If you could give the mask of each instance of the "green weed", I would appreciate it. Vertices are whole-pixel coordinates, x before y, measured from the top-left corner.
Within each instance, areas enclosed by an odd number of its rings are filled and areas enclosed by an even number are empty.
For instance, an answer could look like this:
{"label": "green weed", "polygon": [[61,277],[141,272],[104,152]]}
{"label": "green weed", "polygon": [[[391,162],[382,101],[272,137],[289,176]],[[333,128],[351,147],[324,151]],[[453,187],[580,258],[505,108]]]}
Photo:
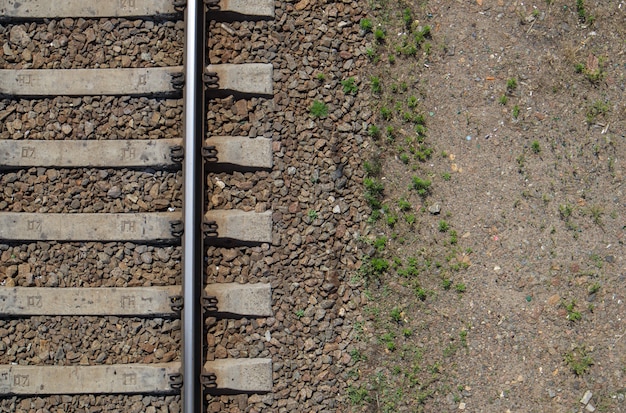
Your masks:
{"label": "green weed", "polygon": [[516,89],[517,87],[517,81],[515,78],[511,78],[509,79],[508,79],[506,84],[507,92],[510,93]]}
{"label": "green weed", "polygon": [[448,223],[444,220],[440,220],[438,226],[440,232],[447,232],[449,229],[450,228]]}
{"label": "green weed", "polygon": [[348,77],[350,78],[341,81],[341,83],[344,93],[348,94],[352,94],[355,95],[358,91],[358,86],[356,85],[356,81],[354,77]]}
{"label": "green weed", "polygon": [[380,129],[377,125],[373,125],[373,124],[369,126],[367,131],[369,136],[375,139],[381,138],[380,137],[381,133]]}
{"label": "green weed", "polygon": [[380,78],[376,76],[372,76],[371,78],[370,76],[371,87],[372,93],[376,94],[380,94],[382,90],[382,87],[380,82]]}
{"label": "green weed", "polygon": [[373,24],[371,20],[367,18],[363,18],[362,20],[361,18],[359,25],[361,29],[362,30],[366,33],[369,32],[371,32],[373,28]]}
{"label": "green weed", "polygon": [[350,401],[353,405],[361,405],[366,402],[369,402],[369,398],[367,389],[360,386],[355,388],[352,384],[347,389],[347,394]]}
{"label": "green weed", "polygon": [[431,181],[429,180],[422,179],[417,176],[413,176],[412,179],[412,189],[416,190],[418,194],[422,196],[426,196],[429,192],[430,191]]}
{"label": "green weed", "polygon": [[324,102],[317,100],[315,100],[312,105],[310,109],[310,114],[315,118],[324,118],[328,116],[328,107]]}
{"label": "green weed", "polygon": [[593,359],[589,356],[585,347],[580,345],[579,347],[575,347],[572,351],[568,352],[564,355],[564,359],[567,364],[574,373],[578,376],[583,375],[594,363]]}
{"label": "green weed", "polygon": [[384,42],[386,35],[384,30],[380,27],[379,27],[374,30],[374,36],[377,42],[381,43]]}
{"label": "green weed", "polygon": [[541,152],[541,148],[538,140],[534,140],[531,145],[531,147],[532,151],[536,154],[538,154]]}

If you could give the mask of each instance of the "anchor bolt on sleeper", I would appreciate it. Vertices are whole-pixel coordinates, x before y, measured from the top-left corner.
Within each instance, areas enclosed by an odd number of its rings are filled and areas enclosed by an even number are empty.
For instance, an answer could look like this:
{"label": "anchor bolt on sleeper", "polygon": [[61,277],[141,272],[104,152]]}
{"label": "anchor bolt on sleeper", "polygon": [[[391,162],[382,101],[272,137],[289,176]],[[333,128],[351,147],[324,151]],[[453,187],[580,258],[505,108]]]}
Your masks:
{"label": "anchor bolt on sleeper", "polygon": [[207,89],[218,89],[219,87],[219,78],[217,72],[206,71],[203,75],[203,80],[206,85]]}

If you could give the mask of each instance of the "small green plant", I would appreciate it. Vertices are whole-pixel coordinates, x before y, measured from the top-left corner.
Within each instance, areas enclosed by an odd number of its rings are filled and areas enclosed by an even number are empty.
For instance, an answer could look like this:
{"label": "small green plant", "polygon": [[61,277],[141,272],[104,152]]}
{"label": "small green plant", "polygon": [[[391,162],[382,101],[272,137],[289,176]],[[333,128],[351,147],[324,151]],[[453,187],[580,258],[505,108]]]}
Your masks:
{"label": "small green plant", "polygon": [[400,198],[397,202],[397,204],[400,210],[403,211],[409,211],[412,207],[409,201],[408,201],[404,198]]}
{"label": "small green plant", "polygon": [[405,29],[410,30],[413,22],[413,19],[411,11],[409,8],[405,8],[402,13],[402,17],[405,27]]}
{"label": "small green plant", "polygon": [[597,205],[596,205],[589,207],[589,211],[595,224],[601,227],[603,227],[602,216],[604,213],[601,207]]}
{"label": "small green plant", "polygon": [[515,120],[516,119],[519,117],[520,109],[518,105],[515,105],[512,110],[512,116]]}
{"label": "small green plant", "polygon": [[562,204],[560,205],[559,206],[559,212],[562,219],[567,220],[572,214],[573,210],[573,206],[569,204]]}
{"label": "small green plant", "polygon": [[394,228],[398,220],[398,216],[395,214],[390,213],[386,216],[386,220],[387,224],[390,228]]}
{"label": "small green plant", "polygon": [[349,354],[350,354],[352,360],[353,360],[356,362],[363,361],[367,359],[367,357],[361,353],[358,349],[352,349]]}
{"label": "small green plant", "polygon": [[506,105],[508,101],[508,96],[507,98],[506,94],[502,94],[499,99],[499,103],[502,105]]}
{"label": "small green plant", "polygon": [[449,229],[450,228],[448,223],[444,220],[440,220],[438,226],[440,232],[447,232]]}
{"label": "small green plant", "polygon": [[598,269],[601,269],[603,266],[603,260],[601,256],[595,253],[592,253],[590,257],[594,264]]}
{"label": "small green plant", "polygon": [[381,237],[376,238],[373,244],[376,249],[380,252],[384,251],[385,248],[387,243],[387,237],[383,236]]}
{"label": "small green plant", "polygon": [[428,180],[422,179],[417,176],[413,176],[412,179],[412,188],[417,191],[417,192],[420,196],[424,196],[428,194],[430,190],[431,182],[432,181]]}
{"label": "small green plant", "polygon": [[376,279],[386,271],[388,270],[389,266],[389,262],[382,258],[376,257],[364,259],[361,269],[360,269],[362,273],[366,278],[369,281]]}
{"label": "small green plant", "polygon": [[325,74],[322,72],[321,72],[316,75],[316,79],[319,81],[324,81],[325,79]]}
{"label": "small green plant", "polygon": [[352,384],[347,389],[347,394],[350,401],[353,405],[361,405],[364,403],[369,401],[369,398],[367,389],[360,386],[355,388]]}
{"label": "small green plant", "polygon": [[371,62],[376,63],[380,60],[380,56],[377,53],[375,48],[369,47],[367,48],[366,49],[366,55]]}
{"label": "small green plant", "polygon": [[413,333],[411,329],[409,328],[404,328],[402,331],[403,336],[407,338],[412,336]]}
{"label": "small green plant", "polygon": [[416,107],[418,102],[418,98],[414,96],[410,96],[407,101],[407,103],[409,108],[414,108]]}
{"label": "small green plant", "polygon": [[578,73],[583,73],[585,69],[585,65],[581,63],[577,63],[575,66],[575,72]]}
{"label": "small green plant", "polygon": [[373,158],[369,160],[364,162],[363,166],[367,176],[370,177],[375,177],[379,176],[382,170],[382,165],[379,158]]}
{"label": "small green plant", "polygon": [[405,165],[409,163],[410,159],[410,156],[406,153],[401,153],[399,157],[399,158],[403,164],[404,163]]}
{"label": "small green plant", "polygon": [[448,278],[443,278],[441,284],[441,285],[444,290],[450,290],[450,289],[452,285],[452,281]]}
{"label": "small green plant", "polygon": [[507,92],[510,93],[516,89],[517,87],[517,81],[515,78],[511,78],[509,79],[508,79],[506,84]]}
{"label": "small green plant", "polygon": [[573,298],[569,303],[564,303],[565,308],[567,312],[567,318],[568,320],[573,322],[581,320],[582,316],[580,312],[575,310],[576,302]]}
{"label": "small green plant", "polygon": [[404,93],[405,92],[408,90],[408,86],[406,82],[404,80],[402,83],[401,81],[399,88],[400,86],[400,91]]}
{"label": "small green plant", "polygon": [[534,140],[531,145],[531,147],[532,151],[536,154],[538,154],[541,152],[541,148],[538,140]]}
{"label": "small green plant", "polygon": [[402,312],[400,308],[396,307],[395,307],[391,310],[390,315],[391,318],[394,322],[399,323],[402,321]]}
{"label": "small green plant", "polygon": [[586,122],[590,125],[594,124],[598,116],[604,115],[608,112],[609,108],[609,104],[597,99],[588,109],[586,113]]}
{"label": "small green plant", "polygon": [[595,283],[589,286],[588,289],[589,294],[594,294],[598,292],[600,290],[601,286],[599,282],[595,282]]}
{"label": "small green plant", "polygon": [[466,285],[463,283],[459,283],[455,285],[455,290],[459,293],[464,293],[466,290]]}
{"label": "small green plant", "polygon": [[393,65],[395,62],[395,55],[391,54],[388,55],[388,60],[389,64]]}
{"label": "small green plant", "polygon": [[300,309],[295,312],[296,317],[299,319],[303,317],[305,313],[303,309]]}
{"label": "small green plant", "polygon": [[455,230],[451,230],[450,233],[450,244],[452,245],[456,245],[458,242],[458,235],[456,231]]}
{"label": "small green plant", "polygon": [[359,25],[361,29],[362,30],[366,33],[371,32],[373,28],[373,24],[371,20],[367,18],[363,18],[362,20],[361,18]]}
{"label": "small green plant", "polygon": [[380,28],[382,27],[377,27],[374,31],[374,36],[377,42],[381,43],[384,42],[386,35],[384,29]]}
{"label": "small green plant", "polygon": [[387,138],[389,141],[393,141],[395,138],[395,131],[393,127],[394,126],[387,126],[385,130],[386,130],[386,134]]}
{"label": "small green plant", "polygon": [[312,220],[314,220],[318,218],[318,212],[312,209],[308,211],[307,216]]}
{"label": "small green plant", "polygon": [[375,139],[381,138],[380,137],[381,133],[380,129],[377,125],[373,125],[373,124],[369,126],[367,131],[369,136]]}
{"label": "small green plant", "polygon": [[568,352],[564,355],[564,359],[567,364],[574,373],[578,376],[583,375],[594,363],[593,359],[589,356],[585,347],[586,346],[576,346],[572,351]]}
{"label": "small green plant", "polygon": [[371,87],[372,93],[376,94],[380,94],[382,90],[380,79],[378,76],[372,76],[371,78],[370,76]]}
{"label": "small green plant", "polygon": [[467,330],[461,330],[459,334],[460,340],[463,347],[466,348],[468,347],[467,341],[467,337],[468,333]]}
{"label": "small green plant", "polygon": [[582,23],[587,23],[592,24],[595,19],[585,8],[584,0],[577,0],[576,3],[576,8],[579,20]]}
{"label": "small green plant", "polygon": [[[380,110],[381,117],[385,120],[388,121],[392,118],[392,110],[386,107],[382,107]],[[392,129],[393,131],[393,128]]]}
{"label": "small green plant", "polygon": [[407,223],[408,224],[412,226],[416,221],[416,218],[414,214],[405,214],[405,220]]}
{"label": "small green plant", "polygon": [[384,189],[384,186],[382,182],[375,178],[367,177],[364,179],[364,183],[366,190],[365,196],[368,203],[372,209],[376,210],[381,208],[381,201]]}
{"label": "small green plant", "polygon": [[323,102],[318,100],[315,100],[312,105],[310,109],[310,114],[315,118],[324,118],[328,116],[328,109],[327,105]]}
{"label": "small green plant", "polygon": [[356,85],[356,81],[354,77],[348,77],[350,78],[341,81],[341,84],[343,88],[344,93],[351,94],[356,94],[358,90],[358,86]]}
{"label": "small green plant", "polygon": [[447,172],[446,172],[442,174],[442,179],[445,181],[449,181],[451,178],[451,174]]}

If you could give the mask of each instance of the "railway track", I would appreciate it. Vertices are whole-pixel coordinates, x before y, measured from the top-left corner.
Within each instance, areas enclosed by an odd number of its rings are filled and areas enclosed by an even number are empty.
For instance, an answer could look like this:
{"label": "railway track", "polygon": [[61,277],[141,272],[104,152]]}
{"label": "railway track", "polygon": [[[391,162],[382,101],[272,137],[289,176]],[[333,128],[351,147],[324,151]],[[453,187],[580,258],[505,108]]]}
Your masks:
{"label": "railway track", "polygon": [[[107,357],[46,360],[45,351],[38,363],[23,362],[0,364],[0,395],[23,398],[57,395],[179,395],[184,413],[204,411],[207,395],[265,392],[272,391],[271,358],[217,359],[206,355],[205,320],[228,317],[261,317],[272,315],[270,284],[225,283],[204,285],[204,253],[209,246],[259,245],[272,242],[271,211],[207,210],[205,204],[206,178],[214,167],[222,171],[272,169],[271,139],[239,136],[206,136],[207,100],[214,96],[272,96],[272,65],[259,63],[210,65],[206,57],[206,31],[207,12],[214,19],[273,19],[273,1],[235,1],[120,0],[112,2],[84,1],[0,0],[2,24],[10,26],[57,22],[67,19],[118,19],[132,27],[134,21],[184,22],[185,42],[183,65],[57,69],[34,68],[28,63],[0,69],[0,94],[6,101],[45,102],[58,96],[78,98],[78,113],[85,97],[132,99],[150,98],[169,108],[182,104],[183,122],[172,127],[180,129],[180,137],[138,134],[124,140],[111,130],[115,138],[87,136],[62,125],[51,141],[42,133],[35,139],[26,134],[10,106],[5,104],[0,116],[7,121],[7,139],[0,140],[0,174],[18,176],[25,171],[36,171],[39,176],[51,177],[69,171],[102,177],[148,173],[156,183],[129,186],[148,191],[154,199],[167,184],[156,180],[157,173],[182,177],[182,196],[174,196],[150,209],[134,193],[122,194],[119,186],[105,185],[113,199],[125,195],[122,212],[96,212],[98,201],[80,201],[71,212],[51,212],[48,200],[41,198],[26,209],[7,202],[0,214],[0,243],[5,251],[34,250],[43,245],[65,243],[83,248],[100,248],[131,253],[131,246],[139,246],[133,253],[137,267],[151,272],[151,250],[167,257],[180,253],[180,259],[169,267],[180,272],[173,283],[159,279],[140,285],[116,281],[115,286],[84,287],[81,280],[48,286],[36,279],[64,272],[50,265],[36,269],[10,253],[4,267],[35,274],[23,286],[10,282],[0,287],[0,316],[8,331],[12,320],[77,317],[101,324],[108,318],[180,320],[180,348],[170,357],[153,357],[142,363],[112,363]],[[101,278],[110,278],[111,265],[98,269]]]}

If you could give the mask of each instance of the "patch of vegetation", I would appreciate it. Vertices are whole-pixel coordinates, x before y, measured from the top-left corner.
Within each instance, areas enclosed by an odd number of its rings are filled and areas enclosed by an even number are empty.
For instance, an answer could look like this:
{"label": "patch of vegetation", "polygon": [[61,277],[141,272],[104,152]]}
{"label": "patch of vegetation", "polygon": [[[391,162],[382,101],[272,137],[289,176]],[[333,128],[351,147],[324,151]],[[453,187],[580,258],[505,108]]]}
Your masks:
{"label": "patch of vegetation", "polygon": [[360,386],[356,387],[350,385],[347,390],[347,394],[350,401],[353,405],[361,405],[366,402],[369,402],[369,398],[367,389]]}
{"label": "patch of vegetation", "polygon": [[320,81],[324,81],[325,79],[325,74],[322,72],[321,72],[316,75],[316,79]]}
{"label": "patch of vegetation", "polygon": [[506,87],[508,93],[512,93],[517,87],[518,86],[517,81],[515,78],[510,78],[507,80]]}
{"label": "patch of vegetation", "polygon": [[515,120],[516,119],[519,117],[520,109],[518,105],[515,105],[512,110],[512,116]]}
{"label": "patch of vegetation", "polygon": [[567,364],[572,371],[578,376],[582,375],[589,370],[589,369],[594,363],[593,359],[589,355],[586,350],[585,346],[576,346],[572,351],[568,352],[564,355],[564,359]]}
{"label": "patch of vegetation", "polygon": [[576,300],[572,299],[569,303],[563,303],[564,306],[567,312],[567,318],[568,320],[573,322],[578,321],[582,319],[582,316],[580,312],[575,310],[576,304]]}
{"label": "patch of vegetation", "polygon": [[370,282],[378,279],[383,273],[389,269],[389,262],[383,258],[377,257],[373,257],[367,258],[367,257],[363,259],[363,263],[360,270],[362,274],[368,282]]}
{"label": "patch of vegetation", "polygon": [[314,220],[318,218],[318,212],[312,209],[308,211],[307,216],[312,220]]}
{"label": "patch of vegetation", "polygon": [[412,189],[416,190],[419,195],[422,196],[426,196],[430,191],[431,182],[432,181],[423,179],[417,176],[413,176],[412,179]]}
{"label": "patch of vegetation", "polygon": [[386,34],[385,33],[385,32],[381,27],[377,27],[374,32],[374,36],[377,42],[381,43],[384,42]]}
{"label": "patch of vegetation", "polygon": [[538,154],[541,152],[541,148],[538,140],[534,140],[531,145],[531,147],[532,151],[536,154]]}
{"label": "patch of vegetation", "polygon": [[341,81],[341,83],[344,93],[349,94],[355,95],[358,91],[358,86],[356,85],[356,81],[354,77],[348,77],[350,78]]}
{"label": "patch of vegetation", "polygon": [[380,82],[380,78],[377,76],[372,76],[371,78],[370,76],[371,87],[372,93],[376,94],[380,94],[382,89],[381,83]]}
{"label": "patch of vegetation", "polygon": [[373,28],[373,24],[371,20],[367,18],[364,18],[360,20],[359,25],[361,29],[362,30],[366,33],[371,32]]}
{"label": "patch of vegetation", "polygon": [[385,248],[387,243],[387,237],[383,236],[375,239],[373,246],[378,250],[376,251],[380,252],[384,251]]}
{"label": "patch of vegetation", "polygon": [[383,203],[381,203],[384,190],[384,186],[382,182],[376,178],[366,177],[364,180],[364,184],[366,189],[365,196],[366,200],[372,209],[380,209]]}
{"label": "patch of vegetation", "polygon": [[377,125],[373,125],[373,124],[369,126],[367,131],[369,136],[375,139],[381,138],[380,137],[381,133],[380,129]]}
{"label": "patch of vegetation", "polygon": [[585,23],[592,24],[595,19],[586,9],[585,7],[584,0],[576,0],[576,9],[578,16],[579,20],[581,23]]}
{"label": "patch of vegetation", "polygon": [[328,107],[324,102],[317,100],[315,100],[312,105],[310,109],[310,114],[315,118],[324,118],[328,116]]}
{"label": "patch of vegetation", "polygon": [[385,107],[382,107],[380,110],[381,117],[385,120],[387,121],[391,120],[392,116],[392,112],[389,108]]}
{"label": "patch of vegetation", "polygon": [[382,169],[382,165],[380,161],[380,158],[376,157],[364,162],[363,166],[367,176],[370,177],[378,177],[380,174]]}
{"label": "patch of vegetation", "polygon": [[449,228],[450,228],[448,223],[444,220],[440,220],[438,226],[440,232],[447,232]]}
{"label": "patch of vegetation", "polygon": [[499,103],[502,105],[506,105],[508,101],[508,96],[507,98],[506,94],[502,94],[499,99]]}
{"label": "patch of vegetation", "polygon": [[604,116],[609,110],[609,104],[600,100],[596,100],[588,109],[586,113],[586,122],[590,125],[594,124],[599,116]]}
{"label": "patch of vegetation", "polygon": [[404,198],[400,198],[397,202],[398,208],[402,211],[408,211],[412,209],[411,203]]}

